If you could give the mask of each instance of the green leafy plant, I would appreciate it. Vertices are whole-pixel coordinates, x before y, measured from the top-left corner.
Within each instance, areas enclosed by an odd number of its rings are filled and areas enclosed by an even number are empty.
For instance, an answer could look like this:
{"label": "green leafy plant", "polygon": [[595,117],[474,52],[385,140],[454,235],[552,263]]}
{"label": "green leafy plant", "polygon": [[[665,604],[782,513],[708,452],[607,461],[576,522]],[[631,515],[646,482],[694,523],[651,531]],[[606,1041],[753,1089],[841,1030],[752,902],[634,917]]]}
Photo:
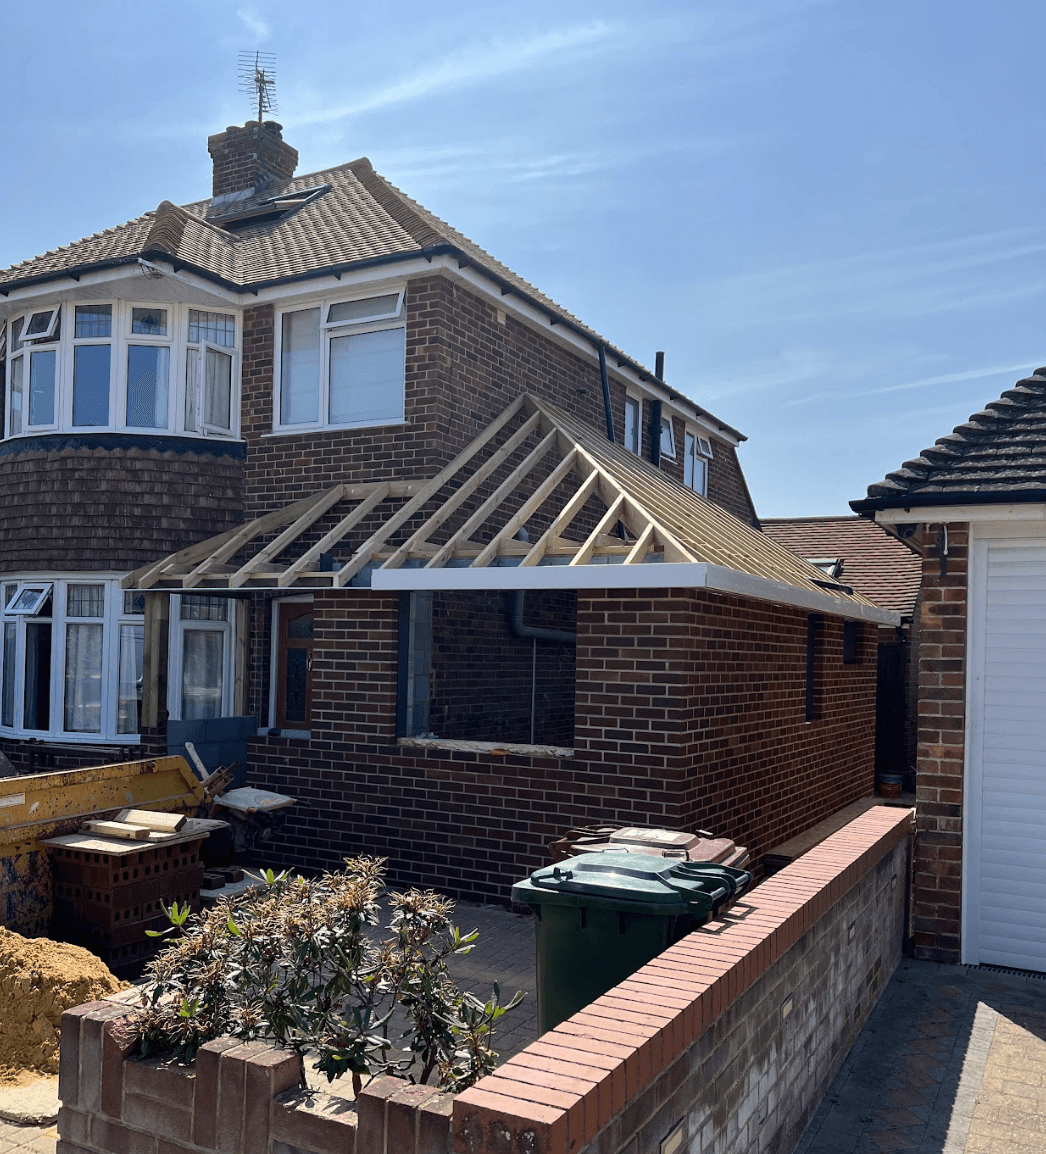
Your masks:
{"label": "green leafy plant", "polygon": [[[124,1027],[143,1053],[170,1052],[178,1059],[191,1062],[201,1045],[220,1036],[269,1041],[298,1053],[304,1083],[306,1055],[313,1054],[316,1066],[330,1081],[349,1072],[357,1092],[365,1076],[391,1072],[415,1081],[461,1091],[493,1068],[498,1057],[492,1046],[495,1023],[524,998],[520,992],[504,1004],[497,983],[488,1001],[458,988],[449,970],[449,959],[473,950],[478,933],[464,934],[450,922],[454,903],[433,891],[387,892],[383,859],[348,858],[344,869],[313,878],[266,870],[260,889],[221,902],[196,916],[174,904],[168,912],[170,943],[151,964],[140,1008]],[[383,899],[392,913],[384,937],[379,932]]]}

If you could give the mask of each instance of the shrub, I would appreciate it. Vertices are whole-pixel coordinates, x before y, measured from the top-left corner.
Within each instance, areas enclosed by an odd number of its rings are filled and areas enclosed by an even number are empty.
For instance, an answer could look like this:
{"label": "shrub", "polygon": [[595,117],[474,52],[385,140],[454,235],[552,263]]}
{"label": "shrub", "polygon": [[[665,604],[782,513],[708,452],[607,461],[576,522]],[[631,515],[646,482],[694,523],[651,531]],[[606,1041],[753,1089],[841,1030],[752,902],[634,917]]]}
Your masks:
{"label": "shrub", "polygon": [[[493,1068],[498,1054],[491,1047],[494,1023],[523,999],[520,992],[504,1005],[497,984],[489,1001],[460,990],[448,971],[448,958],[470,952],[479,934],[463,935],[450,921],[454,903],[433,891],[386,893],[383,859],[346,859],[346,869],[313,878],[266,871],[264,888],[221,901],[212,909],[193,916],[175,906],[169,913],[175,940],[152,961],[140,1008],[126,1025],[143,1055],[162,1050],[190,1062],[202,1044],[220,1036],[269,1041],[297,1052],[303,1065],[308,1051],[330,1081],[348,1071],[358,1092],[364,1075],[391,1073],[454,1090],[464,1089]],[[392,910],[385,937],[375,936],[384,896]]]}

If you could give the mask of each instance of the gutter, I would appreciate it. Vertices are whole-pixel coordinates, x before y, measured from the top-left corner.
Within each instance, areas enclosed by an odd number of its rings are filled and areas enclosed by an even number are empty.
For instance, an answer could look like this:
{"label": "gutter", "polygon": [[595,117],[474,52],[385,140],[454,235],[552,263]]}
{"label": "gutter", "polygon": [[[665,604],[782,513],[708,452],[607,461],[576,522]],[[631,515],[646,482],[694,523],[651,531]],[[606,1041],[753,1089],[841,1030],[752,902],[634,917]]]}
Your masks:
{"label": "gutter", "polygon": [[921,507],[942,507],[964,505],[990,505],[1028,503],[1046,503],[1046,488],[1036,489],[1007,490],[987,492],[983,490],[969,491],[950,491],[946,493],[911,493],[895,496],[870,497],[849,502],[854,512],[866,517],[873,516],[875,512],[890,509],[902,509],[906,512]]}
{"label": "gutter", "polygon": [[78,282],[82,275],[137,264],[139,260],[160,261],[170,266],[175,273],[186,270],[231,292],[257,296],[261,290],[331,276],[340,279],[343,274],[367,268],[384,266],[422,258],[431,263],[435,257],[446,256],[457,259],[459,268],[474,266],[500,289],[503,296],[513,295],[547,316],[552,325],[561,325],[590,344],[598,359],[601,347],[608,350],[616,360],[618,368],[628,368],[644,383],[651,383],[673,400],[680,403],[740,442],[747,440],[746,436],[699,406],[690,398],[667,385],[639,364],[612,346],[608,346],[591,331],[564,313],[551,310],[548,304],[490,269],[480,261],[451,244],[442,243],[412,251],[362,259],[320,269],[255,282],[248,286],[230,281],[212,271],[176,257],[164,250],[151,249],[130,255],[54,271],[0,284],[0,297],[5,298],[14,290],[68,278]]}

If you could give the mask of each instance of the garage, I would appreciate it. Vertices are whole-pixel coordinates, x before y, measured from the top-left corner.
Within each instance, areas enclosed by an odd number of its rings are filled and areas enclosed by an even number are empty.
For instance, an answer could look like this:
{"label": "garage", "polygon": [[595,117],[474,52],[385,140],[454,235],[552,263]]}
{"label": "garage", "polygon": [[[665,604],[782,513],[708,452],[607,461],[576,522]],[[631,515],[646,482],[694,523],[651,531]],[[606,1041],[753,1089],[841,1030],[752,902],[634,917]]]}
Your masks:
{"label": "garage", "polygon": [[1046,540],[974,540],[970,578],[968,787],[964,874],[963,961],[1046,971]]}

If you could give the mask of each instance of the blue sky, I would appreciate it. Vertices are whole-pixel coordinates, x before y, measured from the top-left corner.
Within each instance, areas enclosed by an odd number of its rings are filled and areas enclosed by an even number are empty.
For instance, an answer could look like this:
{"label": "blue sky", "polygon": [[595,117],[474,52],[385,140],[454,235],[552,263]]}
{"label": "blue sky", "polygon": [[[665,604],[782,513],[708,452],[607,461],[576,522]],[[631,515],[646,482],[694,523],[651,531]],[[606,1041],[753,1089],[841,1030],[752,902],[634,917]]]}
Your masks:
{"label": "blue sky", "polygon": [[647,365],[664,348],[667,380],[750,437],[741,457],[758,510],[764,516],[831,514],[1046,359],[1043,89],[1038,76],[1046,31],[1046,5],[1025,0],[710,0],[586,4],[563,0],[326,5],[217,0],[147,5],[101,1],[88,7],[42,2],[5,10],[5,77],[8,168],[1,192],[0,267],[137,215],[166,198],[184,203],[210,193],[206,135],[248,118],[248,103],[235,87],[238,50],[277,51],[279,116],[306,172],[367,154],[379,171]]}

